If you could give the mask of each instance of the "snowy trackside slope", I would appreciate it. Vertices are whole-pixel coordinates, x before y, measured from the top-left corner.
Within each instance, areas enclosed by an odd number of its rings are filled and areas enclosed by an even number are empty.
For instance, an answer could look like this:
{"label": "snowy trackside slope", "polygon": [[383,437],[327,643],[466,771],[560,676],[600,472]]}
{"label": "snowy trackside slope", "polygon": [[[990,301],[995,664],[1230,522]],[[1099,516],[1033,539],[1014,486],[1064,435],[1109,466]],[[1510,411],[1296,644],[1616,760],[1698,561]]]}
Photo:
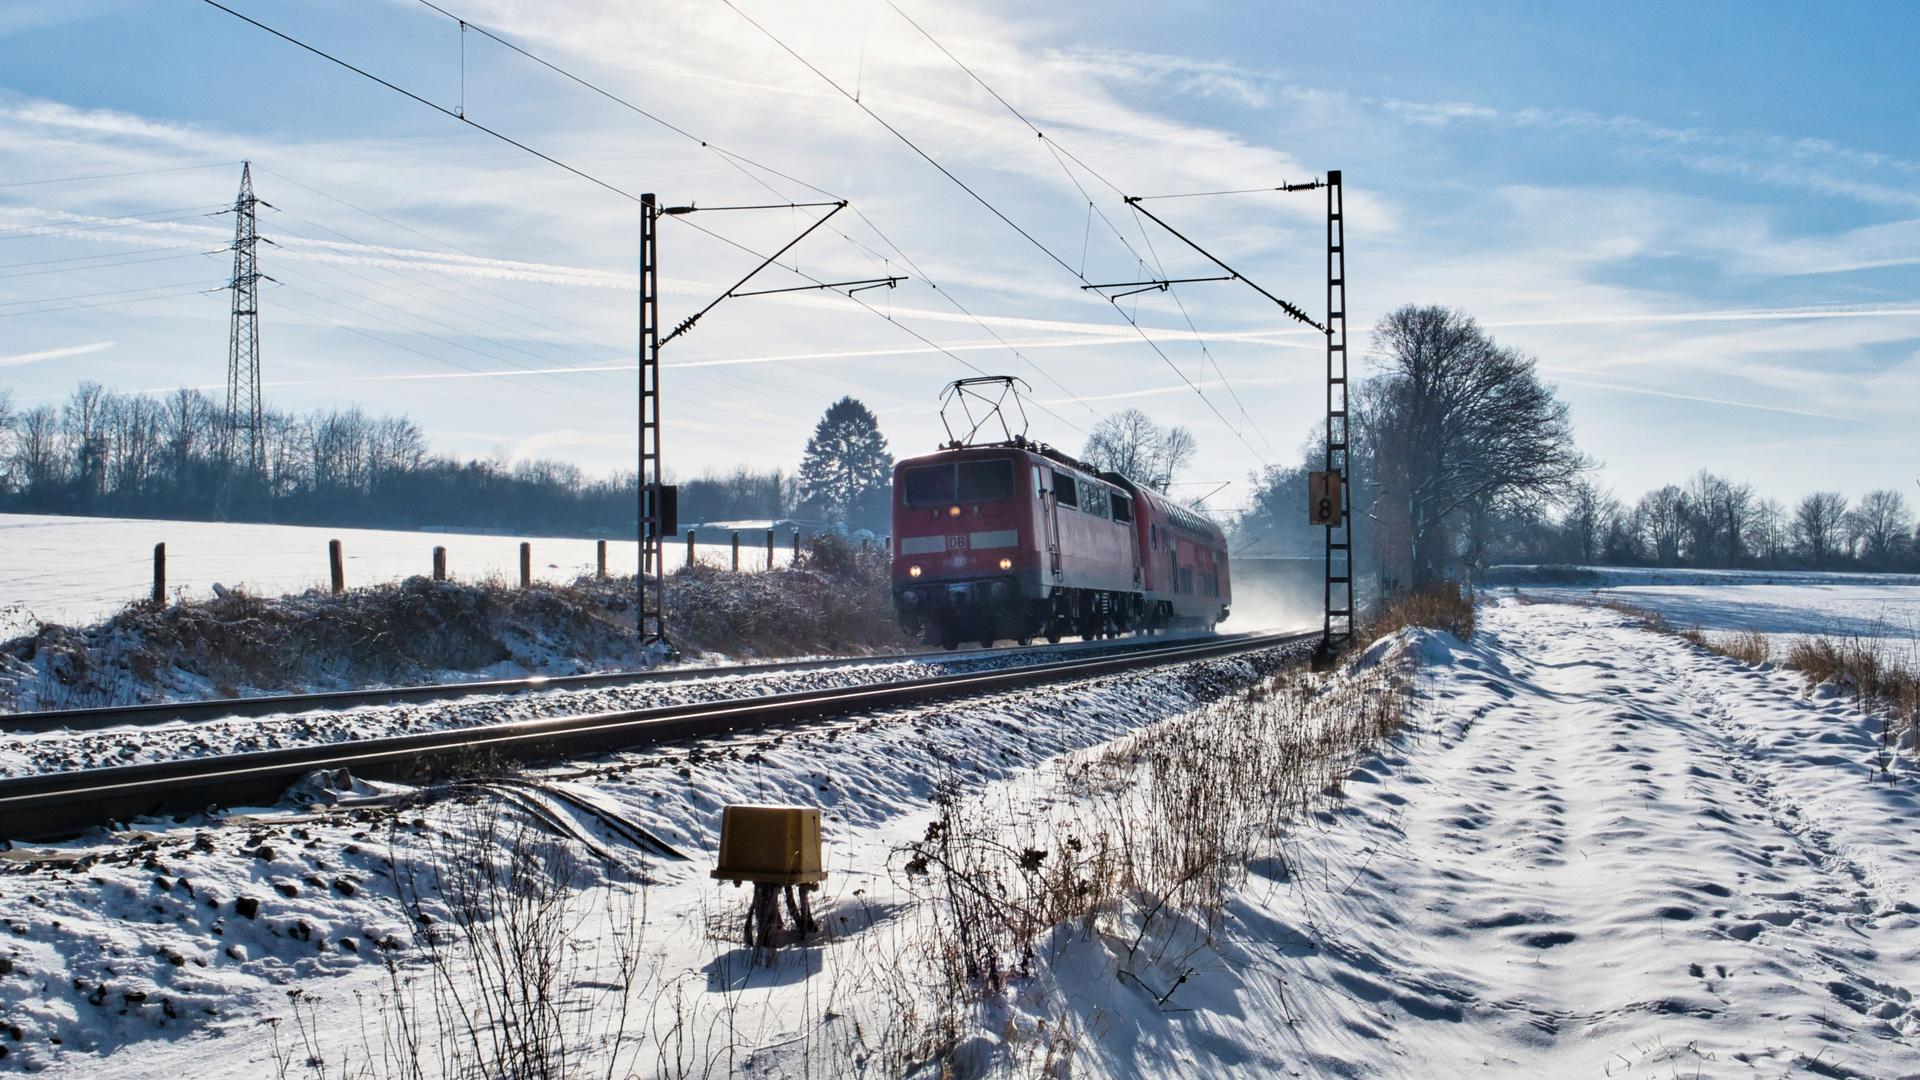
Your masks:
{"label": "snowy trackside slope", "polygon": [[1642,629],[1612,610],[1508,603],[1483,609],[1481,632],[1470,645],[1437,634],[1424,639],[1420,713],[1404,741],[1354,774],[1343,803],[1296,837],[1288,865],[1260,867],[1206,950],[1182,961],[1193,973],[1162,1007],[1112,974],[1110,943],[1081,941],[1057,954],[1050,976],[1071,1002],[1082,1037],[1074,1073],[1113,1076],[1920,1076],[1920,1019],[1910,992],[1920,980],[1915,778],[1870,782],[1878,726],[1841,699],[1801,700],[1793,675],[1746,667]]}

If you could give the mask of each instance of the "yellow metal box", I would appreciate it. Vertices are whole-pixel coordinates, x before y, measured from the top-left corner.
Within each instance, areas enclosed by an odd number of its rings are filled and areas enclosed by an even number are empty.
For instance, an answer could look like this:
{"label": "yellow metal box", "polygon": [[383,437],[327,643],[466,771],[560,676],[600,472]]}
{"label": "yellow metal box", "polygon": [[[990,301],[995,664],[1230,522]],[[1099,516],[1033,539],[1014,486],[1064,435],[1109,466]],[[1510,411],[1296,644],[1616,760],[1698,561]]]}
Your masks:
{"label": "yellow metal box", "polygon": [[798,884],[825,880],[821,857],[820,809],[807,807],[761,806],[726,806],[723,811],[718,869],[711,872],[714,878],[772,884]]}

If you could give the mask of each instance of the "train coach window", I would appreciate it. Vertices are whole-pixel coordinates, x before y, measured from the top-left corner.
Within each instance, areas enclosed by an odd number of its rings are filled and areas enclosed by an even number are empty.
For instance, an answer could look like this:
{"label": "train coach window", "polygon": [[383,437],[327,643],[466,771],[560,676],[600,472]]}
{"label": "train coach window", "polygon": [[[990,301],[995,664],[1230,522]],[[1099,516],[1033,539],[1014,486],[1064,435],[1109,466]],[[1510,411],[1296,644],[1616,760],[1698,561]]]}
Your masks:
{"label": "train coach window", "polygon": [[1132,502],[1131,498],[1118,492],[1112,492],[1111,497],[1112,519],[1116,522],[1128,524],[1133,523]]}
{"label": "train coach window", "polygon": [[1078,509],[1079,505],[1076,479],[1070,475],[1056,470],[1053,475],[1054,479],[1054,487],[1057,505]]}
{"label": "train coach window", "polygon": [[1013,461],[1006,459],[963,462],[958,465],[958,502],[976,502],[1003,499],[1013,495]]}
{"label": "train coach window", "polygon": [[955,501],[955,468],[949,464],[909,468],[904,471],[904,506],[920,506],[948,504]]}

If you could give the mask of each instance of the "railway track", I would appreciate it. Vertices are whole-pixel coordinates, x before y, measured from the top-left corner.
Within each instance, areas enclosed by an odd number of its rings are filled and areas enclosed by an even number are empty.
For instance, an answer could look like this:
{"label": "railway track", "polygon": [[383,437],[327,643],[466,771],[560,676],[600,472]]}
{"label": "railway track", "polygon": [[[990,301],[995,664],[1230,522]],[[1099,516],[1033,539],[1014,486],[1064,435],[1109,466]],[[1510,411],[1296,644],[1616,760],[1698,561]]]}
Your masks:
{"label": "railway track", "polygon": [[536,763],[734,731],[858,713],[1250,652],[1310,640],[1316,631],[1141,642],[1134,647],[1054,662],[901,681],[707,702],[516,721],[483,727],[421,733],[378,739],[0,779],[0,837],[14,842],[66,838],[95,826],[147,815],[185,815],[217,806],[273,804],[298,780],[316,770],[345,770],[364,778],[404,780],[489,761]]}
{"label": "railway track", "polygon": [[[445,701],[477,696],[505,697],[524,693],[588,689],[704,678],[751,676],[873,664],[906,663],[954,663],[1009,655],[1004,648],[923,652],[753,664],[594,673],[293,694],[24,712],[0,715],[0,730],[9,733],[41,733],[60,730],[90,730],[123,725],[145,726],[178,721],[198,721],[235,717],[252,717],[391,704]],[[1153,646],[1150,642],[1129,640],[1117,643],[1080,643],[1034,647],[1024,651],[1077,653],[1092,649],[1122,650]]]}

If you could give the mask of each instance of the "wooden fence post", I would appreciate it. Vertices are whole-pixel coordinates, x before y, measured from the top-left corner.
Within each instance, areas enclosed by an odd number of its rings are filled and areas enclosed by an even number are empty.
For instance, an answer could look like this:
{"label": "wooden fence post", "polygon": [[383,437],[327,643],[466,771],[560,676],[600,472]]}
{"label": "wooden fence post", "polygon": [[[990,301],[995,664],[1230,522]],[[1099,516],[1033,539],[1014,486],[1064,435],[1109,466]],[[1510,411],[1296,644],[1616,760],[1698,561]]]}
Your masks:
{"label": "wooden fence post", "polygon": [[694,529],[688,528],[686,539],[686,566],[691,568],[694,564],[696,557],[696,542]]}
{"label": "wooden fence post", "polygon": [[607,541],[602,539],[597,542],[597,578],[603,580],[607,578]]}
{"label": "wooden fence post", "polygon": [[732,534],[731,546],[732,552],[732,569],[736,574],[740,569],[740,535],[737,531]]}
{"label": "wooden fence post", "polygon": [[525,589],[531,588],[531,546],[529,542],[521,542],[519,549],[520,571],[520,588]]}
{"label": "wooden fence post", "polygon": [[331,539],[328,545],[331,576],[331,589],[333,594],[337,595],[343,593],[345,588],[343,555],[341,542],[337,539]]}
{"label": "wooden fence post", "polygon": [[770,571],[774,568],[775,548],[774,530],[768,529],[766,537],[766,551],[767,559],[766,568]]}
{"label": "wooden fence post", "polygon": [[801,532],[797,527],[792,537],[792,557],[795,564],[797,564],[800,556],[801,546]]}
{"label": "wooden fence post", "polygon": [[447,552],[445,546],[435,546],[432,553],[432,571],[433,581],[442,582],[446,580],[446,562]]}
{"label": "wooden fence post", "polygon": [[153,552],[153,575],[151,601],[154,606],[159,607],[164,605],[166,596],[166,548],[164,542],[155,544]]}

